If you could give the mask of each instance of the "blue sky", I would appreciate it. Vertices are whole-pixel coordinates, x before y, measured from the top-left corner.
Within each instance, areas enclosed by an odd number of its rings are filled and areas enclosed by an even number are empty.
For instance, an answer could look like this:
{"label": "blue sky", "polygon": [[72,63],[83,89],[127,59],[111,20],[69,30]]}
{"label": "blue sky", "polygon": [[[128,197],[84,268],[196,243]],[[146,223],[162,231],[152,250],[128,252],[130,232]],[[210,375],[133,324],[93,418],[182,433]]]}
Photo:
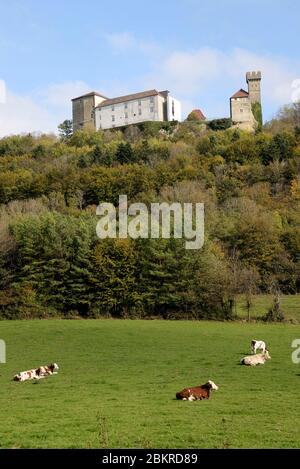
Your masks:
{"label": "blue sky", "polygon": [[54,131],[62,120],[71,116],[70,98],[93,89],[111,97],[152,88],[169,89],[172,95],[181,100],[183,105],[183,118],[192,108],[201,108],[209,118],[228,116],[229,112],[228,98],[239,88],[246,87],[245,71],[261,69],[263,74],[262,93],[265,120],[271,118],[281,105],[300,98],[300,80],[299,32],[300,0],[253,0],[246,2],[235,0],[154,0],[150,2],[133,0],[120,1],[83,0],[0,0],[0,135],[18,132],[39,131]]}

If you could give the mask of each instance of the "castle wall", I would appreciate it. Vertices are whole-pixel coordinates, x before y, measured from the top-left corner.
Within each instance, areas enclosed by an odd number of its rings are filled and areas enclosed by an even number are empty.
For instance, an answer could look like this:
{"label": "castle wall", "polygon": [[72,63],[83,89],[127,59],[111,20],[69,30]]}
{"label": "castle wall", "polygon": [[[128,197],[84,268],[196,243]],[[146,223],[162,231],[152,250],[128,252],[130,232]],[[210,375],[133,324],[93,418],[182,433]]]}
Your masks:
{"label": "castle wall", "polygon": [[104,106],[95,109],[95,117],[96,129],[107,129],[148,121],[164,121],[164,106],[165,98],[158,95],[139,99],[135,99],[114,105]]}
{"label": "castle wall", "polygon": [[84,96],[80,98],[73,100],[72,107],[73,131],[76,132],[77,130],[90,128],[91,129],[95,129],[94,111],[94,107],[102,102],[105,98],[100,96],[94,95]]}
{"label": "castle wall", "polygon": [[74,101],[73,102],[73,131],[74,131],[89,127],[92,128],[94,127],[93,111],[94,105],[94,99],[93,95],[88,97],[80,98]]}
{"label": "castle wall", "polygon": [[261,79],[261,72],[247,72],[246,76],[247,84],[248,82],[248,87],[249,97],[252,104],[257,103],[261,103],[261,84],[260,86]]}
{"label": "castle wall", "polygon": [[167,120],[170,121],[176,120],[177,121],[181,121],[181,105],[180,101],[177,100],[170,96],[168,96],[167,99]]}
{"label": "castle wall", "polygon": [[231,98],[231,117],[232,121],[236,123],[251,122],[255,119],[252,113],[251,107],[251,103],[249,99],[250,98],[244,97],[246,98]]}

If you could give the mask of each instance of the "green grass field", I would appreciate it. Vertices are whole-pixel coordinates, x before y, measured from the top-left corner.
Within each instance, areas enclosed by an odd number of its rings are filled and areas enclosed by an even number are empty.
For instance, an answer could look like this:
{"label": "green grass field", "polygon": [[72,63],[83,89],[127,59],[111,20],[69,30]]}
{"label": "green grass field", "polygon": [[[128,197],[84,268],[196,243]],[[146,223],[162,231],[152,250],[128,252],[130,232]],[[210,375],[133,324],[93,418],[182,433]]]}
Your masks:
{"label": "green grass field", "polygon": [[[293,320],[300,323],[300,294],[294,295],[281,295],[281,307],[287,320]],[[251,319],[255,319],[260,318],[266,314],[266,313],[272,305],[273,298],[272,295],[264,295],[260,294],[253,297],[253,300],[250,312]],[[239,318],[247,318],[247,311],[245,299],[244,295],[240,295],[237,300],[236,313]]]}
{"label": "green grass field", "polygon": [[[7,342],[7,364],[0,364],[1,412],[0,447],[5,448],[245,448],[300,447],[300,402],[299,398],[300,366],[291,362],[291,341],[300,336],[299,327],[291,324],[279,325],[204,322],[90,320],[37,320],[33,321],[0,321],[0,337]],[[208,401],[188,402],[175,400],[175,392],[186,386],[202,384],[211,378],[220,387]],[[239,365],[239,358],[248,353],[251,338],[266,340],[273,358],[263,366],[251,368]],[[54,361],[60,365],[59,374],[39,381],[19,383],[11,380],[14,373]]]}

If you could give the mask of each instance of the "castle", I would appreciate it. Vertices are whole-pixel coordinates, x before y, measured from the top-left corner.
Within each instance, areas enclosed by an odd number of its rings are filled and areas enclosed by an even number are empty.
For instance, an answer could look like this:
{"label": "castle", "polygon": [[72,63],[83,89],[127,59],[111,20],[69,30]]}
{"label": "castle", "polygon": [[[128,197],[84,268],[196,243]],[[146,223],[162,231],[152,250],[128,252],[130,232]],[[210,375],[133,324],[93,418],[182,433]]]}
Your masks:
{"label": "castle", "polygon": [[110,99],[94,91],[73,99],[72,100],[73,128],[74,132],[80,129],[86,128],[99,129],[108,129],[121,126],[149,121],[164,121],[181,120],[181,105],[179,101],[169,95],[169,91],[158,91],[154,89],[133,94],[118,97]]}
{"label": "castle", "polygon": [[248,86],[248,91],[241,89],[234,94],[230,99],[230,113],[233,124],[236,127],[247,130],[255,130],[258,126],[262,124],[261,103],[261,89],[260,85],[261,79],[261,72],[259,71],[246,72],[246,79]]}
{"label": "castle", "polygon": [[[170,96],[169,91],[158,91],[153,89],[137,93],[113,98],[109,98],[94,91],[72,99],[73,131],[89,128],[98,130],[101,129],[109,129],[117,127],[149,121],[181,121],[181,102]],[[233,127],[239,128],[250,131],[256,130],[262,123],[261,98],[261,90],[260,86],[261,78],[261,71],[251,71],[246,73],[246,79],[248,86],[248,91],[241,89],[236,92],[230,99],[230,114],[232,121]],[[201,119],[205,119],[202,114]]]}

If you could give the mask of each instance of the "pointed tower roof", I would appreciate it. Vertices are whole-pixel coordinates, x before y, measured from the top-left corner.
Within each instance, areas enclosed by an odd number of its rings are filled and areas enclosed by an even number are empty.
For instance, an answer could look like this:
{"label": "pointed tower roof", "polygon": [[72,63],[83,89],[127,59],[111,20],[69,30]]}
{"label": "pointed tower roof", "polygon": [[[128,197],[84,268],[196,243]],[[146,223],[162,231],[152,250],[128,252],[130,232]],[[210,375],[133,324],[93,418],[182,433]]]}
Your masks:
{"label": "pointed tower roof", "polygon": [[239,89],[241,90],[238,90],[235,94],[230,97],[232,98],[247,98],[249,97],[249,93],[243,89]]}

